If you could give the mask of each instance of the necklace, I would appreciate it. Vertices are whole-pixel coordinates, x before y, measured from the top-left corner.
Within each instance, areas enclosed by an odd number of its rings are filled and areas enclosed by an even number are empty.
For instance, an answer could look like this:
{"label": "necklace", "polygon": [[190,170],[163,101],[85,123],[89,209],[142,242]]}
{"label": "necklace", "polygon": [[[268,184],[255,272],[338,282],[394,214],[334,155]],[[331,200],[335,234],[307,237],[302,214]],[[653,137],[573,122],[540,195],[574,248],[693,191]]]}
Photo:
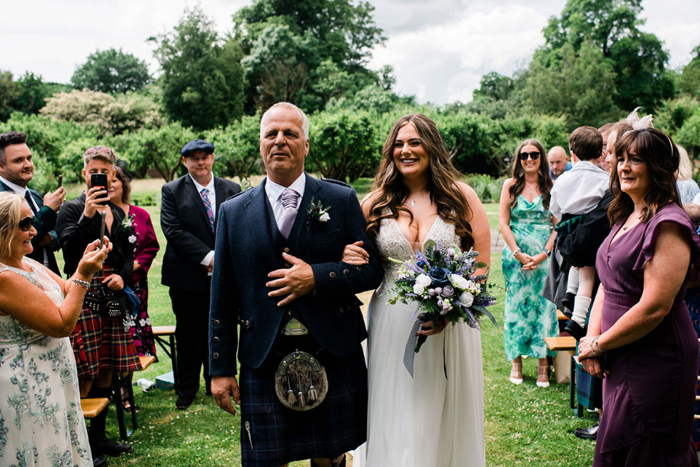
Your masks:
{"label": "necklace", "polygon": [[532,187],[537,187],[537,184],[531,185],[526,184],[525,187],[529,190],[530,194],[535,194],[535,188]]}

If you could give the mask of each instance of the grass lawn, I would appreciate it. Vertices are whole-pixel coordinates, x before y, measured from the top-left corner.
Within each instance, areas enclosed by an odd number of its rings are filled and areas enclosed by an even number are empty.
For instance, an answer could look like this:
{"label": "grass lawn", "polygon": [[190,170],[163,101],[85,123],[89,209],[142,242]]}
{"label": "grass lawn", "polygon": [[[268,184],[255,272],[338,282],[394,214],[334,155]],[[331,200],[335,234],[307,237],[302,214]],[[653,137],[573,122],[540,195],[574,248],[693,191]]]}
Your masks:
{"label": "grass lawn", "polygon": [[[524,384],[515,387],[508,379],[510,365],[505,359],[502,341],[502,330],[485,321],[482,337],[484,372],[486,453],[488,466],[588,466],[592,462],[594,443],[575,438],[572,431],[577,427],[589,427],[593,422],[592,417],[578,419],[568,407],[569,386],[553,384],[547,389],[536,388],[536,359],[524,360]],[[109,460],[111,466],[124,466],[240,466],[239,437],[239,418],[221,411],[211,397],[205,397],[202,383],[200,393],[188,411],[175,410],[175,392],[155,390],[145,393],[135,387],[136,402],[141,408],[139,419],[140,428],[129,439],[135,453]],[[159,224],[159,207],[146,207],[151,216],[162,248],[150,271],[150,287],[149,310],[153,325],[175,325],[167,289],[159,284],[165,243]],[[159,375],[171,370],[170,359],[160,350],[160,362],[153,365],[146,371],[137,373],[134,379],[143,378],[153,380]],[[500,253],[492,256],[492,283],[503,286],[503,279],[500,265]],[[495,289],[500,302],[492,308],[497,319],[502,324],[504,290]],[[108,419],[108,431],[113,439],[118,437],[115,411],[112,406]],[[497,228],[497,204],[486,204],[491,226]],[[291,463],[292,467],[309,466],[306,461]],[[138,182],[133,191],[144,191]],[[147,191],[158,191],[152,184]]]}

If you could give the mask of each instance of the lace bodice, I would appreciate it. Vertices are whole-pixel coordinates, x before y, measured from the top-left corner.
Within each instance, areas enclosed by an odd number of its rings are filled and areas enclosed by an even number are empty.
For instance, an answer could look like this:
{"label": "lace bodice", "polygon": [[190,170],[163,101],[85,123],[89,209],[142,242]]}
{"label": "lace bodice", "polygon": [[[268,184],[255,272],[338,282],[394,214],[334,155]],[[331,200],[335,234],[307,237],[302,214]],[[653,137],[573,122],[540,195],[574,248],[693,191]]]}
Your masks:
{"label": "lace bodice", "polygon": [[[54,281],[46,270],[38,263],[28,258],[24,258],[24,263],[30,266],[33,269],[29,272],[22,269],[7,266],[0,263],[0,273],[6,273],[9,271],[13,271],[28,280],[49,297],[56,305],[60,305],[64,298],[63,293],[59,285]],[[8,315],[0,315],[0,344],[6,343],[31,342],[47,337],[45,335],[21,323]]]}
{"label": "lace bodice", "polygon": [[[376,241],[376,245],[382,256],[382,264],[384,271],[384,279],[379,291],[383,292],[386,287],[392,285],[394,274],[399,265],[389,259],[392,259],[404,261],[410,259],[415,253],[413,246],[404,235],[395,219],[382,219]],[[446,245],[455,245],[459,246],[460,240],[456,235],[454,225],[446,222],[439,216],[437,216],[426,237],[426,240],[439,240]]]}

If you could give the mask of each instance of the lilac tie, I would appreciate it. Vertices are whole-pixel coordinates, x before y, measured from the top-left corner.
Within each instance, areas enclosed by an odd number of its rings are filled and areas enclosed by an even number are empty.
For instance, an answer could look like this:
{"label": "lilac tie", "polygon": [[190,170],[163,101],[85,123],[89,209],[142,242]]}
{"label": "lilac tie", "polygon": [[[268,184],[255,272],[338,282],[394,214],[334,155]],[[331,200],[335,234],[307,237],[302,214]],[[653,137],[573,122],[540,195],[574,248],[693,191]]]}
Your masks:
{"label": "lilac tie", "polygon": [[208,194],[209,192],[207,188],[203,188],[200,192],[201,197],[207,212],[208,217],[211,225],[212,231],[214,231],[214,219],[215,219],[213,210]]}
{"label": "lilac tie", "polygon": [[279,229],[284,238],[287,239],[292,229],[297,213],[297,203],[300,195],[295,191],[287,187],[282,193],[279,198],[279,200],[285,208],[282,219],[279,225]]}

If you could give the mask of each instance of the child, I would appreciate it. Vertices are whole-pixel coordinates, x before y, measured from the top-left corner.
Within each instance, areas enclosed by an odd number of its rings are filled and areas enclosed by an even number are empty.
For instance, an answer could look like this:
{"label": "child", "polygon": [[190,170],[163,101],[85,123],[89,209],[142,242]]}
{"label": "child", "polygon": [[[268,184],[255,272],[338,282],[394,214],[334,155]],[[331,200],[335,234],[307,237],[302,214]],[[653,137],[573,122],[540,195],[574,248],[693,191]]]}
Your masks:
{"label": "child", "polygon": [[[596,165],[601,157],[603,146],[603,138],[598,130],[589,126],[578,127],[569,137],[569,146],[574,165],[572,169],[559,177],[552,188],[550,206],[553,217],[560,221],[556,228],[560,237],[572,232],[585,217],[591,211],[598,205],[609,185],[609,174]],[[573,305],[572,321],[566,326],[569,333],[577,339],[585,335],[584,327],[591,301],[595,279],[595,266],[587,266],[580,268],[571,268],[569,272],[569,284],[566,295],[576,293]],[[578,278],[578,291],[575,286]]]}

